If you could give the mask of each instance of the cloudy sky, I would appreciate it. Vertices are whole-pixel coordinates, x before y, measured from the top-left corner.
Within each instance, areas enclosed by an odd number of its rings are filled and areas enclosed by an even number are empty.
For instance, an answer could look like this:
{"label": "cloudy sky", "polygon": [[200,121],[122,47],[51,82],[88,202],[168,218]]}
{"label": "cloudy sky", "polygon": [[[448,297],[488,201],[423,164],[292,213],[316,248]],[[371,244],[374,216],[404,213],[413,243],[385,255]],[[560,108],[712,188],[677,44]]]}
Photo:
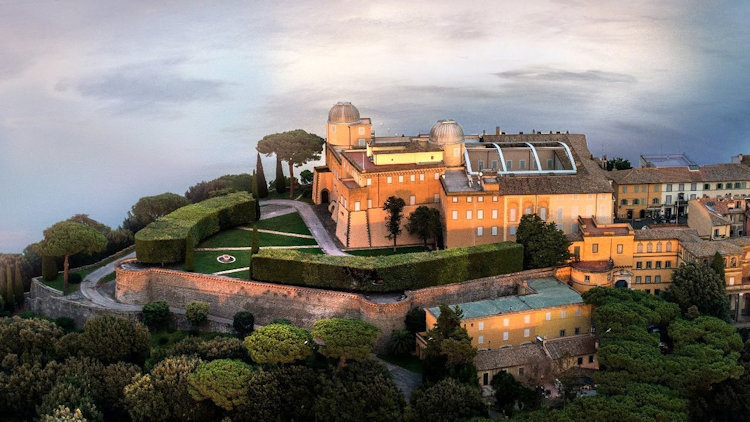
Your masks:
{"label": "cloudy sky", "polygon": [[139,197],[170,191],[182,193],[192,184],[224,174],[251,171],[255,163],[254,144],[265,134],[300,128],[323,134],[328,108],[339,100],[352,101],[380,135],[426,132],[438,118],[456,118],[468,134],[501,127],[505,132],[564,130],[586,134],[593,154],[621,155],[636,163],[640,153],[684,152],[701,164],[724,162],[740,152],[750,153],[750,1],[488,1],[454,2],[355,1],[197,2],[190,1],[0,0],[0,252],[17,252],[42,237],[42,229],[80,212],[116,228]]}

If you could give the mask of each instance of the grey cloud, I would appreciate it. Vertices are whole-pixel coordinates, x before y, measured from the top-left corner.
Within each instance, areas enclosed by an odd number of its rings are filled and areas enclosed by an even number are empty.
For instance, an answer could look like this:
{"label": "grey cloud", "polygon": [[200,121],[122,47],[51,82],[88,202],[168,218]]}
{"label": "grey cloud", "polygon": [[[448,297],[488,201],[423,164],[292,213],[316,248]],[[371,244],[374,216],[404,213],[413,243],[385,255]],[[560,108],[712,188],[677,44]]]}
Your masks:
{"label": "grey cloud", "polygon": [[529,82],[539,81],[542,82],[584,82],[607,83],[631,83],[636,82],[636,78],[631,75],[620,73],[592,70],[578,72],[559,70],[548,68],[528,68],[495,73],[500,78],[514,81]]}

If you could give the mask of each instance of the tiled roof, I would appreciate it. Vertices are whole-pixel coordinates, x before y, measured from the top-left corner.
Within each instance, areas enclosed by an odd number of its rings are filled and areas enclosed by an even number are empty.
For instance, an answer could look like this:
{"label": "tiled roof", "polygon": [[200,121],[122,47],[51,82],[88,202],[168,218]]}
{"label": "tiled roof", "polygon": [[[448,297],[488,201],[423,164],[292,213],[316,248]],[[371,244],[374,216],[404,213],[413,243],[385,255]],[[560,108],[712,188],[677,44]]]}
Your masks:
{"label": "tiled roof", "polygon": [[650,228],[648,229],[634,230],[634,240],[638,241],[649,240],[662,240],[677,239],[681,241],[693,241],[700,240],[698,233],[694,229],[684,228]]}
{"label": "tiled roof", "polygon": [[645,184],[719,182],[736,181],[750,181],[750,168],[741,164],[724,163],[699,167],[698,171],[692,171],[685,167],[673,167],[641,168],[608,172],[607,176],[618,184]]}
{"label": "tiled roof", "polygon": [[426,169],[433,168],[444,168],[445,166],[443,162],[439,162],[423,164],[419,163],[405,164],[377,165],[371,162],[367,156],[367,152],[363,150],[361,151],[346,151],[341,154],[344,157],[356,168],[361,172],[373,173],[376,172],[384,172],[405,171]]}
{"label": "tiled roof", "polygon": [[682,242],[680,243],[683,248],[697,258],[712,258],[717,252],[722,255],[736,255],[741,254],[744,252],[743,248],[725,240],[719,241],[700,240],[696,241]]}
{"label": "tiled roof", "polygon": [[720,226],[727,225],[731,224],[731,222],[719,214],[711,211],[710,212],[710,209],[708,213],[710,218],[712,226]]}
{"label": "tiled roof", "polygon": [[588,335],[583,335],[559,338],[545,341],[544,346],[552,359],[554,360],[565,357],[571,357],[594,354],[596,351],[594,336],[586,334]]}
{"label": "tiled roof", "polygon": [[750,236],[743,236],[741,237],[737,237],[724,240],[726,242],[732,243],[733,244],[737,246],[750,246]]}
{"label": "tiled roof", "polygon": [[535,342],[514,347],[497,349],[483,350],[479,350],[474,360],[475,365],[478,371],[485,371],[526,365],[548,359],[540,343]]}
{"label": "tiled roof", "polygon": [[[702,198],[694,200],[710,210],[722,215],[726,215],[732,213],[740,213],[744,212],[746,198],[734,198],[725,197],[721,198]],[[736,206],[738,202],[740,205]]]}
{"label": "tiled roof", "polygon": [[[528,285],[535,293],[518,296],[507,296],[493,299],[456,304],[463,310],[464,319],[469,319],[542,308],[559,306],[578,303],[583,303],[580,294],[566,285],[552,278],[542,278],[528,281]],[[426,310],[437,318],[440,314],[439,307],[433,307]]]}

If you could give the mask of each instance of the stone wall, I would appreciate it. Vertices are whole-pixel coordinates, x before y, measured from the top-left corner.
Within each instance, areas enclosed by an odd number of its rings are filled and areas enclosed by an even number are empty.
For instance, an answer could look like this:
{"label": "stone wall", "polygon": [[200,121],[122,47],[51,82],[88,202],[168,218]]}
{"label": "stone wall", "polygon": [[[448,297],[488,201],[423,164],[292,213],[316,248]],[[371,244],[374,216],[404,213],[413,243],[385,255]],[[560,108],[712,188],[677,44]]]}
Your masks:
{"label": "stone wall", "polygon": [[450,304],[480,300],[515,294],[519,284],[528,279],[554,276],[554,269],[533,270],[406,292],[400,300],[383,303],[382,297],[295,286],[239,280],[227,277],[192,273],[156,268],[132,270],[117,266],[115,298],[122,303],[142,305],[150,301],[165,300],[173,307],[182,308],[190,301],[198,300],[210,303],[210,313],[216,316],[231,319],[236,312],[245,310],[253,313],[258,324],[266,324],[277,318],[285,318],[300,326],[311,328],[314,322],[323,318],[339,317],[358,318],[372,323],[381,330],[378,346],[383,347],[393,329],[404,328],[404,316],[412,307],[430,307],[445,303]]}

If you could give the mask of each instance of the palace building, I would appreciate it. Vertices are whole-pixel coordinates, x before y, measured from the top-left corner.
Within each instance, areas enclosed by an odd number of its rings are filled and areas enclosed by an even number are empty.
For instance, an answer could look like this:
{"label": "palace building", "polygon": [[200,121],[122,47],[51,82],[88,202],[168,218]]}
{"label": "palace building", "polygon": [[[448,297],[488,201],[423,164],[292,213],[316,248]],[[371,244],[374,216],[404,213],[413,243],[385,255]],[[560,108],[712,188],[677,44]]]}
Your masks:
{"label": "palace building", "polygon": [[[600,222],[611,222],[613,214],[613,190],[604,172],[592,158],[584,135],[541,133],[507,135],[496,129],[496,134],[466,135],[460,125],[452,120],[438,120],[427,134],[396,137],[375,137],[370,119],[361,117],[357,108],[350,103],[339,102],[331,108],[327,120],[325,166],[315,167],[313,200],[317,204],[326,204],[336,225],[336,236],[345,247],[357,248],[390,246],[391,242],[386,236],[384,203],[389,196],[398,196],[406,202],[404,213],[406,217],[419,206],[438,208],[443,220],[444,247],[458,247],[513,240],[521,215],[536,213],[544,220],[554,222],[567,234],[578,231],[578,215],[594,217]],[[405,231],[397,240],[400,245],[420,243],[418,239]]]}

